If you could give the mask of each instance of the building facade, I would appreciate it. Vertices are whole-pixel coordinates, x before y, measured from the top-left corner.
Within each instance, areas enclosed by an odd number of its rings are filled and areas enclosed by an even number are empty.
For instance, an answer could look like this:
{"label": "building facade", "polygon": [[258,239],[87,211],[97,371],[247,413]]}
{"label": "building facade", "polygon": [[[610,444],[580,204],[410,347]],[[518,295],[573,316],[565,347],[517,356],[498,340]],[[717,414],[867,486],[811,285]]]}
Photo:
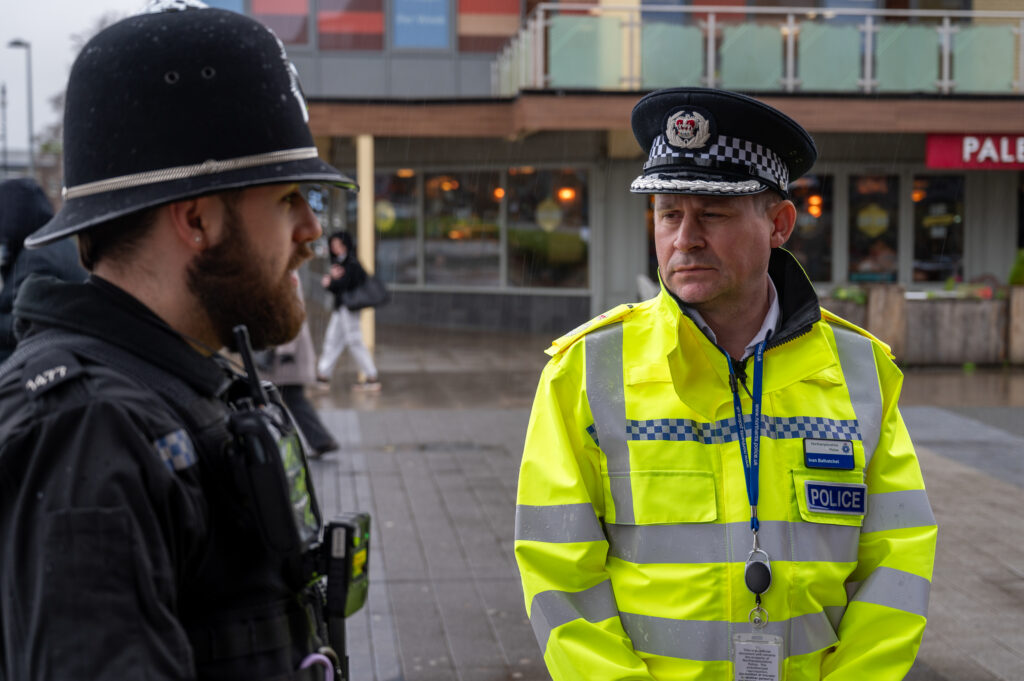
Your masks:
{"label": "building facade", "polygon": [[300,72],[318,145],[335,164],[362,173],[363,201],[331,192],[323,197],[324,228],[357,230],[362,217],[360,253],[372,252],[376,271],[394,289],[394,303],[378,312],[378,319],[419,324],[518,329],[558,333],[619,302],[637,300],[639,275],[655,278],[649,197],[628,194],[642,163],[641,151],[629,131],[629,110],[644,93],[660,87],[712,85],[755,95],[792,116],[813,134],[821,152],[815,168],[791,188],[800,214],[790,247],[822,293],[852,285],[890,281],[918,291],[941,289],[953,281],[1005,282],[1019,249],[1024,247],[1024,47],[1024,12],[1011,0],[826,0],[791,7],[780,0],[546,3],[493,0],[236,0],[211,3],[250,14],[276,29]]}

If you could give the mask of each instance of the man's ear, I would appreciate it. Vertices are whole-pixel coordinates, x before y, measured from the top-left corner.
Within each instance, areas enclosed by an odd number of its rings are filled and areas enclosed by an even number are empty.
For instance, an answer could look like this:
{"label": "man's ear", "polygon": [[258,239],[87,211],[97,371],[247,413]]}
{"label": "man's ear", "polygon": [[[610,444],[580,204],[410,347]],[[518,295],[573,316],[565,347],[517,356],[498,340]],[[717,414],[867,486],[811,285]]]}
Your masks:
{"label": "man's ear", "polygon": [[788,241],[794,228],[797,214],[794,204],[789,200],[783,200],[770,207],[768,216],[773,225],[770,240],[771,247],[774,248],[780,247]]}
{"label": "man's ear", "polygon": [[224,205],[217,196],[211,195],[174,202],[167,206],[175,234],[188,250],[199,253],[220,241],[224,217]]}

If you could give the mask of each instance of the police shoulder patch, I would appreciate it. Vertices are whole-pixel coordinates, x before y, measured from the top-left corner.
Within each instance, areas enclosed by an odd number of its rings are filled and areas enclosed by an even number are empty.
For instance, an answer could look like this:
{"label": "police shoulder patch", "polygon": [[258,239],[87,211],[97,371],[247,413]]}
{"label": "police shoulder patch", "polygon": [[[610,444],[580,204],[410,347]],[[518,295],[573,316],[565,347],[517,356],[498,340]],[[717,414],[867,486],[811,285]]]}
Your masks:
{"label": "police shoulder patch", "polygon": [[561,337],[553,341],[550,347],[545,351],[549,356],[554,356],[562,352],[588,333],[621,319],[635,307],[633,304],[620,304],[614,308],[580,325]]}
{"label": "police shoulder patch", "polygon": [[84,372],[81,365],[71,353],[64,350],[54,350],[42,353],[42,355],[27,362],[22,370],[22,385],[26,392],[33,398],[37,398],[51,390],[57,386],[67,382]]}
{"label": "police shoulder patch", "polygon": [[183,429],[177,429],[153,441],[153,445],[162,460],[170,471],[179,471],[191,467],[198,461],[194,445],[187,432]]}

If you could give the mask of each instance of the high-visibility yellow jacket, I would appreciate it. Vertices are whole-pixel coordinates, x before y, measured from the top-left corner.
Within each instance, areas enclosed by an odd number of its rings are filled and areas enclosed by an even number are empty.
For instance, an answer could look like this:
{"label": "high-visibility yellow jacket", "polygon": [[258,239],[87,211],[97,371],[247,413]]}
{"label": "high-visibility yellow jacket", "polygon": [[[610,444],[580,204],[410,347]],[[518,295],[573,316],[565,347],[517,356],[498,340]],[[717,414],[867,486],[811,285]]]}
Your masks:
{"label": "high-visibility yellow jacket", "polygon": [[[750,513],[726,356],[683,314],[675,298],[663,289],[658,298],[618,307],[554,342],[535,398],[519,478],[515,549],[531,623],[554,681],[585,679],[733,680],[732,634],[753,631],[748,619],[755,600],[744,584],[744,566],[751,548]],[[760,544],[770,555],[773,580],[762,601],[770,621],[764,632],[783,637],[784,680],[881,681],[902,679],[914,662],[925,626],[937,531],[913,447],[896,404],[903,379],[883,342],[820,308],[808,279],[789,253],[775,250],[768,269],[781,299],[782,325],[764,354],[759,506]],[[809,467],[803,450],[806,438],[852,443],[853,470]],[[812,498],[812,489],[848,489],[866,492],[865,513],[840,513]],[[740,389],[748,441],[751,401]]]}

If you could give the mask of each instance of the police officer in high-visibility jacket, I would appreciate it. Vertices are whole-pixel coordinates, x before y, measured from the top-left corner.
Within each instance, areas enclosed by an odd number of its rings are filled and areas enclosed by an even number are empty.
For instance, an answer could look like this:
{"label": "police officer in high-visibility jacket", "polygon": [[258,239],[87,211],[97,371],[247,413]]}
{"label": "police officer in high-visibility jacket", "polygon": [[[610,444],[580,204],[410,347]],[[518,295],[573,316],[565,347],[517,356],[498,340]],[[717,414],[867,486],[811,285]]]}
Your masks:
{"label": "police officer in high-visibility jacket", "polygon": [[812,286],[796,259],[782,248],[793,230],[797,210],[787,198],[787,184],[812,168],[817,154],[812,138],[792,119],[752,98],[710,89],[682,88],[655,92],[641,99],[632,112],[633,131],[649,157],[630,191],[654,195],[654,231],[661,283],[661,294],[640,304],[620,305],[555,341],[535,398],[519,479],[515,550],[531,622],[554,680],[882,680],[903,678],[915,659],[925,626],[937,531],[916,455],[897,406],[902,378],[885,343],[821,308]]}

